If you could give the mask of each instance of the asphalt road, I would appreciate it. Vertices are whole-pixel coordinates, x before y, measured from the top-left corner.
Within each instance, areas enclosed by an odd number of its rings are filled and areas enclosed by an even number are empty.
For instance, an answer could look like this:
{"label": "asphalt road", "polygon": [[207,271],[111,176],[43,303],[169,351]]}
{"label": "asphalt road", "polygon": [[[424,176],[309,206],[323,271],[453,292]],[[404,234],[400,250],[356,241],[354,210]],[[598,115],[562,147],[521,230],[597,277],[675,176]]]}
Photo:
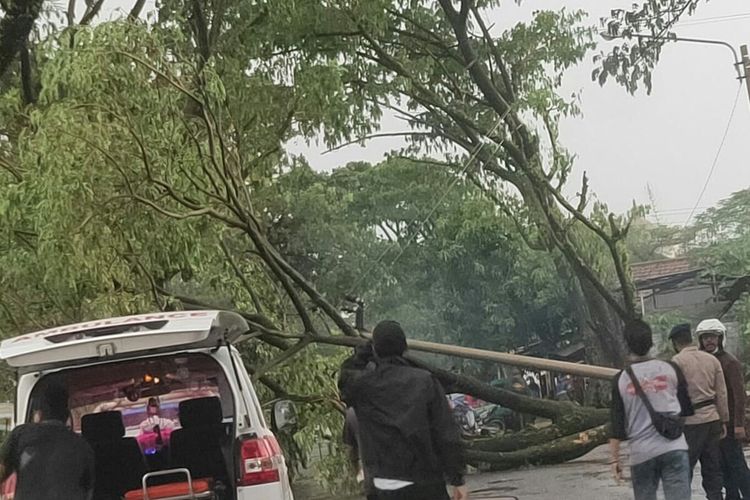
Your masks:
{"label": "asphalt road", "polygon": [[[625,483],[618,485],[614,483],[608,464],[608,450],[604,445],[581,458],[561,465],[538,467],[495,473],[472,474],[467,478],[471,494],[469,498],[480,500],[497,500],[516,497],[520,500],[633,500],[627,469]],[[296,500],[359,500],[359,497],[329,497],[308,486],[296,492]],[[700,485],[700,470],[697,466],[693,486],[693,500],[705,498]]]}

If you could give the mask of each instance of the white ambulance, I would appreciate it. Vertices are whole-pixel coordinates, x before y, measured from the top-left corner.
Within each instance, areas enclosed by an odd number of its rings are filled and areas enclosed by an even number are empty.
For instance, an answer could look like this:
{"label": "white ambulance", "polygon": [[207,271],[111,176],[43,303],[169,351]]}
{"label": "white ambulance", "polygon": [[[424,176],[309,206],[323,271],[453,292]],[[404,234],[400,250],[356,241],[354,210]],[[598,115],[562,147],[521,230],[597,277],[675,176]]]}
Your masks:
{"label": "white ambulance", "polygon": [[[51,384],[64,386],[70,395],[70,425],[92,445],[96,461],[96,481],[94,499],[159,500],[207,499],[218,500],[293,500],[287,469],[279,444],[266,422],[261,406],[235,344],[246,338],[249,328],[244,319],[235,313],[216,311],[180,311],[112,318],[49,329],[9,339],[0,343],[0,355],[17,373],[15,423],[31,421],[45,387]],[[276,429],[288,429],[295,421],[293,405],[281,401],[272,409]]]}

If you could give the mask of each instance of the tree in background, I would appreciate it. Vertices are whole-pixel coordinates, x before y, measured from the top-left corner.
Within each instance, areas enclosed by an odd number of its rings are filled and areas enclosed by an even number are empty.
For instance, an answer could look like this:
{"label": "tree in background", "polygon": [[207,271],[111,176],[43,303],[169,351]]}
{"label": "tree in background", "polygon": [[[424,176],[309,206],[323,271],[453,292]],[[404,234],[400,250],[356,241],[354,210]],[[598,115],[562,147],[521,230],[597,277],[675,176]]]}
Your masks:
{"label": "tree in background", "polygon": [[[573,284],[560,281],[550,254],[528,250],[513,221],[474,185],[463,181],[451,187],[451,173],[440,169],[425,177],[423,163],[394,157],[376,166],[355,162],[324,175],[300,164],[279,178],[272,188],[276,202],[270,213],[282,215],[269,220],[269,239],[285,253],[290,262],[329,296],[338,296],[356,289],[366,301],[368,318],[399,317],[413,337],[505,351],[542,339],[553,350],[562,332],[573,327],[569,291]],[[436,207],[436,196],[443,199]]]}
{"label": "tree in background", "polygon": [[651,221],[644,215],[634,220],[627,238],[626,243],[631,261],[635,263],[666,259],[675,254],[683,253],[689,236],[687,231],[683,228]]}
{"label": "tree in background", "polygon": [[720,201],[718,205],[710,208],[697,216],[691,228],[694,234],[692,244],[695,257],[717,274],[729,277],[740,277],[750,275],[750,188],[735,192],[729,197]]}

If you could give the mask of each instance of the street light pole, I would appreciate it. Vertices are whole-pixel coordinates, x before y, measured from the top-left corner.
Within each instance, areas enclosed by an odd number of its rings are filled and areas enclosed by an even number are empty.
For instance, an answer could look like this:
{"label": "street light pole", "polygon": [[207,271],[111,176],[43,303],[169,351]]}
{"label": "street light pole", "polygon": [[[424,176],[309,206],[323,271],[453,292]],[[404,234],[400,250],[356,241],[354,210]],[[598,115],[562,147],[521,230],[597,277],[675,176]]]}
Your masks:
{"label": "street light pole", "polygon": [[750,98],[750,56],[748,53],[748,45],[742,45],[740,49],[741,49],[742,59],[742,64],[744,71],[744,77],[748,94],[749,100]]}
{"label": "street light pole", "polygon": [[741,81],[744,80],[748,91],[748,96],[750,99],[750,55],[748,55],[748,49],[746,45],[741,46],[742,60],[738,55],[737,50],[730,44],[726,42],[718,40],[700,39],[680,37],[675,36],[659,37],[651,35],[635,33],[627,35],[612,35],[606,32],[599,33],[605,40],[610,41],[619,38],[625,39],[628,38],[633,38],[651,40],[658,40],[668,42],[670,41],[716,45],[727,47],[732,53],[734,61],[734,65],[738,74],[737,79]]}

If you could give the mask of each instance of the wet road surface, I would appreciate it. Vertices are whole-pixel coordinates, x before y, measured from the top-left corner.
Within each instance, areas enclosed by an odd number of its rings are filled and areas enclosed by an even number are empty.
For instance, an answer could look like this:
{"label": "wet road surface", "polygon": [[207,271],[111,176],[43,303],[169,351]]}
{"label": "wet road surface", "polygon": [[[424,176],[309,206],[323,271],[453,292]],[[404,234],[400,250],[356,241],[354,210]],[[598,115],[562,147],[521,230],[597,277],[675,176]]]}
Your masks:
{"label": "wet road surface", "polygon": [[[582,458],[561,465],[537,467],[494,473],[473,474],[467,477],[471,500],[496,500],[515,497],[521,500],[632,500],[633,496],[629,481],[629,471],[625,468],[625,481],[618,486],[612,477],[608,463],[608,450],[606,446],[601,446]],[[335,497],[327,496],[308,484],[296,492],[296,500],[360,500],[361,497]],[[700,466],[697,466],[693,483],[693,500],[705,498],[700,483]]]}

